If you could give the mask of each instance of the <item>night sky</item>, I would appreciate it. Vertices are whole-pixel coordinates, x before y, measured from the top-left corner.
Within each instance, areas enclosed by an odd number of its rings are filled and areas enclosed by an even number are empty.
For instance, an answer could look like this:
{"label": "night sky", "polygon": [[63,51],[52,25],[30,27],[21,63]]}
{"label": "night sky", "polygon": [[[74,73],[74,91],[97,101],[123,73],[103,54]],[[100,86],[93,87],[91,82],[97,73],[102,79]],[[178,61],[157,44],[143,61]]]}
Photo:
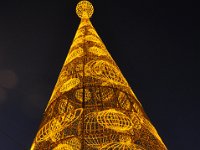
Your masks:
{"label": "night sky", "polygon": [[[152,1],[138,1],[128,0],[124,1],[110,0],[93,0],[93,4],[95,8],[95,12],[91,20],[98,33],[106,45],[108,50],[116,62],[143,106],[145,111],[158,131],[169,150],[195,150],[199,149],[200,135],[200,85],[200,39],[199,10],[198,5],[191,5],[188,1],[179,3],[174,2],[172,3]],[[75,12],[75,8],[78,0],[38,1],[24,1],[15,0],[5,1],[0,1],[0,142],[1,150],[27,150],[29,149],[38,129],[43,113],[48,101],[77,29],[80,21]]]}

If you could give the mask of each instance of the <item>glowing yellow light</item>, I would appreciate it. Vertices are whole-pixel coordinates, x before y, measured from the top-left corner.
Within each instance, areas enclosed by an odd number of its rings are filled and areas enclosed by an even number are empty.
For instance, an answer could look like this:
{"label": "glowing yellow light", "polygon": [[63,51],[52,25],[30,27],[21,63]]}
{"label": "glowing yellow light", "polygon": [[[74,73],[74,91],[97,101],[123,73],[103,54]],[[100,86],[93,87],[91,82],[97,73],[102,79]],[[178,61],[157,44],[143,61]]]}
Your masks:
{"label": "glowing yellow light", "polygon": [[33,143],[30,150],[34,150],[35,146],[35,143]]}
{"label": "glowing yellow light", "polygon": [[104,127],[110,129],[114,130],[118,132],[122,132],[130,130],[132,127],[132,123],[129,117],[128,117],[124,114],[119,111],[117,111],[114,109],[108,109],[110,110],[106,110],[98,112],[97,118],[97,122]]}
{"label": "glowing yellow light", "polygon": [[105,145],[101,148],[99,149],[102,150],[145,150],[145,149],[138,145],[129,143],[127,142],[114,142],[110,143],[106,145]]}
{"label": "glowing yellow light", "polygon": [[65,128],[67,127],[79,118],[82,113],[82,108],[79,109],[75,110],[75,112],[71,112],[67,114],[65,113],[61,115],[57,116],[59,117],[54,118],[51,120],[46,124],[39,130],[37,135],[36,138],[36,142],[40,142],[50,140],[48,139],[54,137],[54,136]]}
{"label": "glowing yellow light", "polygon": [[65,83],[63,85],[60,90],[60,92],[66,92],[77,86],[80,82],[81,81],[77,78],[73,78],[71,79]]}
{"label": "glowing yellow light", "polygon": [[91,17],[94,11],[94,9],[91,3],[90,2],[85,0],[86,1],[82,1],[78,3],[76,8],[76,12],[79,17],[83,19],[87,19]]}
{"label": "glowing yellow light", "polygon": [[44,118],[38,131],[30,150],[167,150],[156,130],[145,115],[143,108],[116,64],[108,52],[106,47],[93,26],[89,19],[92,15],[94,11],[92,4],[85,0],[78,3],[76,10],[77,15],[82,19],[76,33],[63,67],[60,73],[56,84],[44,114]]}
{"label": "glowing yellow light", "polygon": [[[75,94],[75,96],[78,100],[82,102],[83,100],[83,89],[78,89]],[[84,94],[85,96],[84,100],[87,101],[91,100],[91,92],[87,89],[86,88],[84,92],[86,93]]]}
{"label": "glowing yellow light", "polygon": [[53,149],[54,150],[75,150],[72,148],[73,147],[67,144],[59,144],[58,146]]}
{"label": "glowing yellow light", "polygon": [[84,129],[79,129],[80,131],[83,130],[85,131],[85,138],[84,138],[88,146],[95,148],[99,148],[103,145],[113,141],[113,140],[117,140],[117,136],[112,134],[102,134],[106,131],[108,131],[109,130],[105,128],[99,124],[97,120],[97,116],[96,112],[92,112],[94,113],[89,113],[85,116],[84,121]]}
{"label": "glowing yellow light", "polygon": [[70,53],[69,54],[67,58],[65,63],[68,64],[69,63],[76,58],[83,56],[83,49],[80,47]]}

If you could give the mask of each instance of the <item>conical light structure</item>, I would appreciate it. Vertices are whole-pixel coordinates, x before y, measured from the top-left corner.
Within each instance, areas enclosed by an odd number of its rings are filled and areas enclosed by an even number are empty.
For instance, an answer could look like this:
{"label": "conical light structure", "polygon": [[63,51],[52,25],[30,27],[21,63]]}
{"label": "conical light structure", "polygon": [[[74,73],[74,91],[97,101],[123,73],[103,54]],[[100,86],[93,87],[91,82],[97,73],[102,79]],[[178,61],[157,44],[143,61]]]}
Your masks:
{"label": "conical light structure", "polygon": [[165,150],[167,149],[158,134],[156,130],[145,114],[141,105],[118,67],[107,50],[106,47],[92,25],[89,18],[92,16],[94,9],[92,5],[89,1],[80,1],[76,8],[76,13],[81,19],[81,21],[58,79],[49,102],[45,111],[43,119],[32,145],[31,150]]}

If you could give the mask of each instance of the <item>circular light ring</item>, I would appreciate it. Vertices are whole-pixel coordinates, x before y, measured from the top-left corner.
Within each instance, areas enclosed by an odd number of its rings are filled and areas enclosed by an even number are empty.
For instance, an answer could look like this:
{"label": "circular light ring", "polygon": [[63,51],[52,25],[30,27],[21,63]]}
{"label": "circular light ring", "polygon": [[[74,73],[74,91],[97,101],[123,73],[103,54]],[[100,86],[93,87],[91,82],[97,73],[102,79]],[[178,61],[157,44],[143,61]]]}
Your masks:
{"label": "circular light ring", "polygon": [[104,127],[110,129],[115,130],[117,132],[124,132],[130,130],[132,127],[132,123],[129,117],[124,114],[121,112],[117,111],[114,109],[108,109],[110,110],[106,110],[98,112],[97,118],[97,122]]}

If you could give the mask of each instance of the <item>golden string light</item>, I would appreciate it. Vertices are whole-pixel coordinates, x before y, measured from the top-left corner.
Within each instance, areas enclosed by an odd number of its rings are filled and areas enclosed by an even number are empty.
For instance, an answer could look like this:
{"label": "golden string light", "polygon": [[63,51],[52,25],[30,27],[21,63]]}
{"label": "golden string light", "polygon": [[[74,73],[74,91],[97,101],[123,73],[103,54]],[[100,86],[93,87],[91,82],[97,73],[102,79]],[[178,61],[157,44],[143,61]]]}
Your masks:
{"label": "golden string light", "polygon": [[93,15],[94,9],[92,5],[89,1],[84,0],[77,3],[76,12],[81,21],[76,33],[65,62],[59,76],[51,97],[44,113],[44,118],[37,133],[32,145],[31,150],[167,150],[156,130],[145,114],[143,108],[113,59],[90,21],[91,16]]}

